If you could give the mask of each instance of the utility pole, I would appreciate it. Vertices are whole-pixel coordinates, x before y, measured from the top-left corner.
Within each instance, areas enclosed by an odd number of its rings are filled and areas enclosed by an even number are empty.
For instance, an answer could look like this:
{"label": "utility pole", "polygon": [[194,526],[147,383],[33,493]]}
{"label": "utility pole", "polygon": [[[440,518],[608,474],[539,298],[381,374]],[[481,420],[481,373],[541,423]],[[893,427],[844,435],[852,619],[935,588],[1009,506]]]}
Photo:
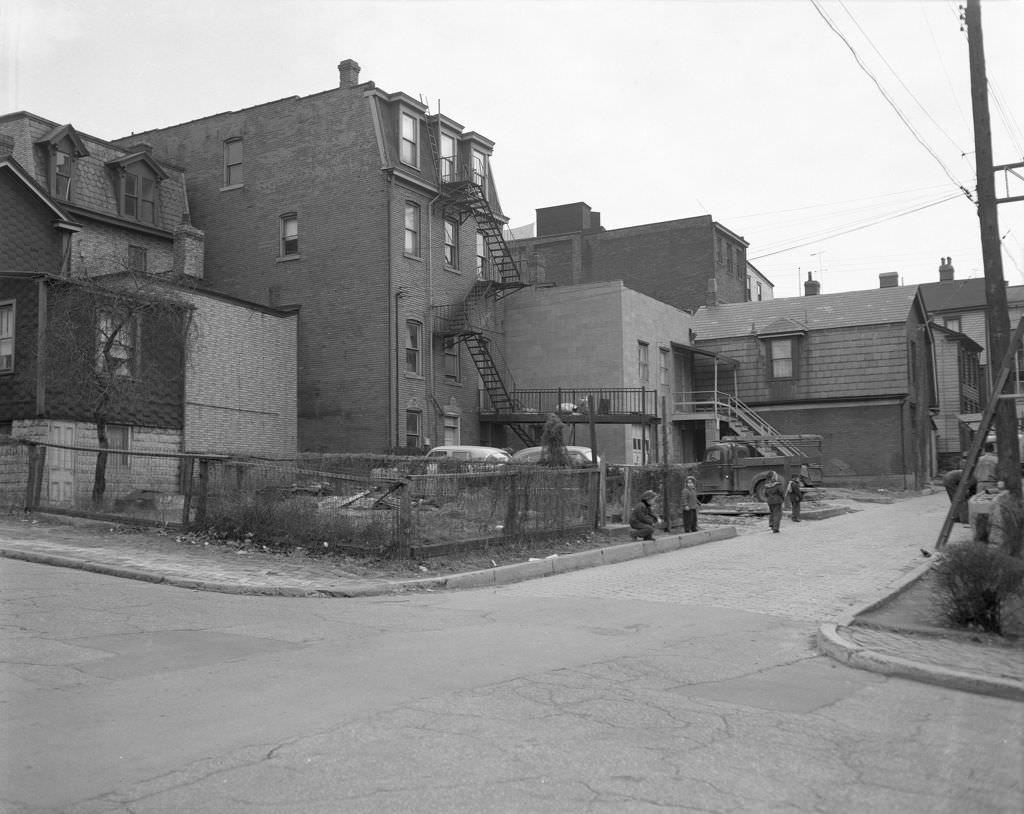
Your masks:
{"label": "utility pole", "polygon": [[[1006,291],[1002,267],[993,163],[986,73],[981,20],[980,0],[967,0],[965,20],[967,27],[975,142],[978,206],[985,281],[989,368],[994,360],[1001,360],[1006,356],[1009,344],[1010,326]],[[1000,478],[1014,495],[1021,496],[1021,479],[1017,421],[1015,400],[1009,398],[1000,400],[995,419]],[[1016,384],[1007,378],[1003,393],[1014,393]]]}

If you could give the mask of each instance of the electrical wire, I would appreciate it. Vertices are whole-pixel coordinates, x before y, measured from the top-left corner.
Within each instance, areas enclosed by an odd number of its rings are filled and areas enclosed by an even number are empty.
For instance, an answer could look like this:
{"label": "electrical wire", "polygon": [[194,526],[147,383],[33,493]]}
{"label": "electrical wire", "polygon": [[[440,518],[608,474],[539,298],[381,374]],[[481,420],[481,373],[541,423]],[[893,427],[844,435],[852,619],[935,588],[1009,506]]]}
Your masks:
{"label": "electrical wire", "polygon": [[856,50],[847,38],[838,28],[821,6],[820,0],[810,0],[818,13],[833,32],[841,39],[853,56],[858,65],[871,80],[898,117],[922,147],[932,156],[952,182],[957,186],[968,199],[974,202],[974,198],[972,194],[953,174],[937,154],[916,130],[905,115],[864,62]]}
{"label": "electrical wire", "polygon": [[804,241],[748,258],[752,261],[800,248],[816,244],[826,239],[838,237],[924,210],[949,201],[958,199],[962,196],[958,194],[948,196],[914,208],[882,217],[871,221],[834,232],[806,238],[795,238]]}

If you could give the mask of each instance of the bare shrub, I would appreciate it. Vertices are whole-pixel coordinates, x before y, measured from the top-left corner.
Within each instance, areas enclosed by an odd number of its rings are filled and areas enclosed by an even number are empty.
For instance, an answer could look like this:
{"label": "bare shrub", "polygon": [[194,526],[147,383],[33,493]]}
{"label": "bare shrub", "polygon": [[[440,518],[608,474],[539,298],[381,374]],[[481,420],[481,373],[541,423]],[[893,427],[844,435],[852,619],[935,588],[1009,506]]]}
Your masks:
{"label": "bare shrub", "polygon": [[274,550],[285,551],[302,548],[308,553],[326,555],[342,552],[388,553],[394,538],[394,519],[392,510],[337,511],[323,510],[321,499],[308,495],[298,495],[279,500],[268,500],[264,494],[238,494],[218,502],[207,511],[207,527],[216,537],[241,541]]}
{"label": "bare shrub", "polygon": [[1004,614],[1011,601],[1019,595],[1024,585],[1024,562],[984,543],[968,542],[948,549],[934,569],[938,585],[937,607],[952,624],[962,627],[978,629],[1002,635],[1004,628]]}

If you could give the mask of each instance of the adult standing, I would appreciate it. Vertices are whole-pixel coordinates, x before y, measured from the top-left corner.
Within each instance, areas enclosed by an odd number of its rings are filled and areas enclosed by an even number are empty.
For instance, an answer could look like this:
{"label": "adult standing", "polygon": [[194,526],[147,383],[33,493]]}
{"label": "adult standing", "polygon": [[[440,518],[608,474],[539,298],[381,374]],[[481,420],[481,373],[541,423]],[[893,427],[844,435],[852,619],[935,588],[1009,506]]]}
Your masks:
{"label": "adult standing", "polygon": [[780,477],[777,472],[772,471],[769,475],[766,487],[764,492],[769,511],[769,525],[773,533],[779,533],[782,513],[782,508],[785,498],[785,488]]}
{"label": "adult standing", "polygon": [[650,489],[641,494],[640,501],[632,508],[629,524],[632,531],[631,535],[634,539],[638,537],[648,540],[654,540],[654,527],[659,521],[652,508],[654,500],[658,497],[656,493]]}
{"label": "adult standing", "polygon": [[[947,492],[951,505],[955,497],[958,488],[963,478],[964,470],[961,468],[951,470],[944,475],[942,481],[943,485]],[[957,517],[957,521],[966,525],[969,521],[969,511],[968,500],[975,492],[975,482],[971,479],[967,490],[961,503],[958,508]],[[962,466],[964,456],[962,456],[961,465]]]}
{"label": "adult standing", "polygon": [[979,458],[974,471],[974,478],[976,485],[976,492],[980,494],[990,490],[996,491],[998,483],[998,459],[995,453],[995,444],[990,442],[985,444],[984,454]]}
{"label": "adult standing", "polygon": [[682,496],[683,509],[682,509],[684,533],[695,532],[698,530],[697,525],[697,511],[700,505],[696,489],[696,481],[694,477],[688,476],[685,480]]}

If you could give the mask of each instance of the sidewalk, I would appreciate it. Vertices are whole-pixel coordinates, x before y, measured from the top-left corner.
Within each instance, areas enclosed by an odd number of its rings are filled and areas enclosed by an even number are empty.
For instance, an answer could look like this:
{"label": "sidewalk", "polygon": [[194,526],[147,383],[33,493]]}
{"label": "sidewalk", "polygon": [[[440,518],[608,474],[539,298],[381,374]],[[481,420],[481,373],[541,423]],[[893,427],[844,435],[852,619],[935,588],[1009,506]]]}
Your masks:
{"label": "sidewalk", "polygon": [[[272,596],[313,597],[360,597],[402,592],[493,586],[638,558],[736,536],[735,528],[723,527],[686,535],[664,535],[652,543],[637,542],[469,573],[398,580],[367,578],[347,572],[329,561],[309,558],[295,560],[215,546],[192,545],[176,540],[176,533],[124,531],[108,523],[41,516],[1,516],[0,521],[0,556],[192,589]],[[857,617],[879,607],[919,578],[928,569],[928,562],[910,573],[882,597],[860,597],[863,604],[820,626],[817,641],[820,652],[853,667],[964,690],[1024,701],[1024,647],[960,636],[937,635],[931,630],[856,624]],[[932,550],[938,526],[932,519],[942,511],[945,494],[905,503],[908,511],[924,510],[918,547]],[[964,527],[955,527],[952,542],[968,535]],[[826,530],[829,520],[824,518],[819,521]]]}

